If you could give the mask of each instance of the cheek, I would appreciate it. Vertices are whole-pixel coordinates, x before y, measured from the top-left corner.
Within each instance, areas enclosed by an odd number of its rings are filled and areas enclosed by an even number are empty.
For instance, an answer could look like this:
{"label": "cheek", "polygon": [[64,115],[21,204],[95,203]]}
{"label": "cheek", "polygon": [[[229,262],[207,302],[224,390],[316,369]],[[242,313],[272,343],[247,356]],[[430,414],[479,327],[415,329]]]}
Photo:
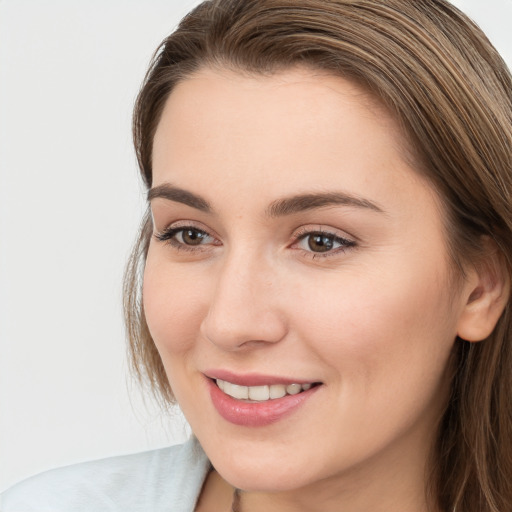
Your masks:
{"label": "cheek", "polygon": [[144,310],[147,323],[152,337],[165,363],[167,353],[177,354],[184,353],[193,348],[201,320],[203,316],[204,290],[200,285],[198,281],[193,279],[189,272],[185,273],[164,262],[160,263],[157,258],[152,256],[150,251],[148,257],[144,274],[143,297]]}
{"label": "cheek", "polygon": [[[373,275],[369,272],[357,277],[344,279],[334,284],[321,283],[321,293],[308,294],[308,299],[302,294],[296,294],[297,300],[304,300],[298,309],[308,311],[306,315],[296,317],[298,329],[309,346],[309,361],[315,360],[326,372],[326,378],[335,391],[336,405],[330,410],[334,428],[353,443],[353,447],[363,450],[377,449],[380,443],[406,431],[418,422],[419,418],[429,417],[428,425],[432,425],[443,406],[448,385],[445,372],[455,337],[454,322],[443,287],[438,280],[427,276],[422,280],[387,280],[384,273]],[[359,432],[358,438],[354,438],[354,432]]]}
{"label": "cheek", "polygon": [[456,332],[456,316],[452,311],[445,286],[435,267],[431,271],[417,272],[412,270],[403,278],[388,279],[385,273],[367,272],[349,275],[342,279],[316,283],[316,287],[308,287],[308,293],[295,293],[295,300],[301,301],[296,310],[308,313],[296,317],[302,332],[321,360],[339,373],[342,379],[353,373],[356,377],[345,381],[367,388],[386,379],[390,390],[395,382],[399,386],[401,377],[407,376],[411,384],[420,385],[420,380],[430,380],[433,384],[442,372],[454,341]]}

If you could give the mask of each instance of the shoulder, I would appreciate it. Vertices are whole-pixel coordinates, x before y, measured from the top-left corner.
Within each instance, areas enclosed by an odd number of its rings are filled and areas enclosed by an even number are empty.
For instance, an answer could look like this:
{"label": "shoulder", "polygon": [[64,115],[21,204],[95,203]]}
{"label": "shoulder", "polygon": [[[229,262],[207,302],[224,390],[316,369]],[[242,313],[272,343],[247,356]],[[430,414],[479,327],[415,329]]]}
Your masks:
{"label": "shoulder", "polygon": [[45,472],[21,482],[1,495],[1,512],[88,512],[102,510],[116,512],[161,511],[192,512],[209,467],[209,463],[199,444],[194,438],[184,444],[136,454],[115,457],[73,465]]}

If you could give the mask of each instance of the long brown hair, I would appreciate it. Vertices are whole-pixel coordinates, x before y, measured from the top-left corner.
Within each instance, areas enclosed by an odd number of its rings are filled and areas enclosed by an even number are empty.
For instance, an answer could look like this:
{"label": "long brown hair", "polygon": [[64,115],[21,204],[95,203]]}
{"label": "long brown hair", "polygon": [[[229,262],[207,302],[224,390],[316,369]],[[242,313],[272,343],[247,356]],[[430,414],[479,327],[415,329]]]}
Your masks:
{"label": "long brown hair", "polygon": [[[401,126],[410,146],[415,168],[434,184],[445,206],[445,227],[455,270],[462,275],[464,264],[477,256],[483,236],[491,237],[501,252],[510,278],[512,261],[512,79],[506,65],[480,29],[446,0],[214,0],[202,3],[183,19],[177,30],[163,41],[152,61],[135,106],[133,128],[136,153],[145,186],[152,186],[152,141],[166,100],[175,85],[203,66],[221,66],[245,72],[267,74],[298,65],[324,70],[356,82],[386,106]],[[490,338],[478,344],[457,339],[454,346],[455,369],[449,399],[433,450],[430,492],[436,507],[447,512],[509,512],[512,508],[512,352],[511,299]],[[150,216],[146,216],[125,277],[125,310],[133,367],[167,403],[174,399],[160,359],[146,325],[141,298],[141,277],[152,229]]]}

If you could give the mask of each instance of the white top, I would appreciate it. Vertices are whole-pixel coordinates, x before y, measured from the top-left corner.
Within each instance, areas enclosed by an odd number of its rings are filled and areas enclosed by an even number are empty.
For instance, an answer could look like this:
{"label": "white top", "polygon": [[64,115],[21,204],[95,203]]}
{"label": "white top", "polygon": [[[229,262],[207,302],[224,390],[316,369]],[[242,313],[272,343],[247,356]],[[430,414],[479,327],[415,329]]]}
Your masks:
{"label": "white top", "polygon": [[193,438],[184,444],[136,454],[116,457],[73,465],[48,471],[23,481],[8,490],[0,496],[0,512],[193,512],[205,478],[210,468],[210,464],[197,440]]}

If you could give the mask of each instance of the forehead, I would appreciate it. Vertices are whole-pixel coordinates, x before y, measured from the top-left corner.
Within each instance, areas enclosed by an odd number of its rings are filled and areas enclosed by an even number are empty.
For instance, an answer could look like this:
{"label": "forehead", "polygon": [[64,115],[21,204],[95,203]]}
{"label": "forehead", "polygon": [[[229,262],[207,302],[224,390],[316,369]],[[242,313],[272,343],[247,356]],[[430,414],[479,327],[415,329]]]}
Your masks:
{"label": "forehead", "polygon": [[260,194],[267,195],[269,201],[284,194],[299,193],[316,189],[321,191],[347,188],[356,195],[372,197],[383,192],[390,194],[412,181],[423,182],[404,156],[405,141],[396,122],[383,106],[357,85],[342,78],[309,69],[297,68],[267,76],[242,74],[231,70],[205,68],[178,84],[168,99],[154,138],[153,157],[154,187],[166,182],[207,193],[214,191],[221,181],[240,196],[257,186]]}
{"label": "forehead", "polygon": [[[326,121],[330,115],[337,115],[331,110],[334,104],[349,108],[355,105],[388,125],[399,131],[389,112],[379,100],[357,84],[351,81],[321,70],[317,70],[307,67],[296,67],[280,71],[267,75],[229,69],[204,67],[176,84],[164,107],[163,119],[187,110],[187,117],[194,111],[198,111],[224,117],[228,114],[240,113],[239,121],[244,113],[255,114],[250,118],[243,119],[248,125],[267,121],[267,114],[289,114],[281,120],[298,116],[304,121],[314,114],[318,117],[324,116]],[[252,113],[248,106],[257,107]],[[326,101],[328,97],[330,104],[327,109]],[[158,128],[164,128],[161,122]],[[271,121],[277,122],[274,116]]]}

